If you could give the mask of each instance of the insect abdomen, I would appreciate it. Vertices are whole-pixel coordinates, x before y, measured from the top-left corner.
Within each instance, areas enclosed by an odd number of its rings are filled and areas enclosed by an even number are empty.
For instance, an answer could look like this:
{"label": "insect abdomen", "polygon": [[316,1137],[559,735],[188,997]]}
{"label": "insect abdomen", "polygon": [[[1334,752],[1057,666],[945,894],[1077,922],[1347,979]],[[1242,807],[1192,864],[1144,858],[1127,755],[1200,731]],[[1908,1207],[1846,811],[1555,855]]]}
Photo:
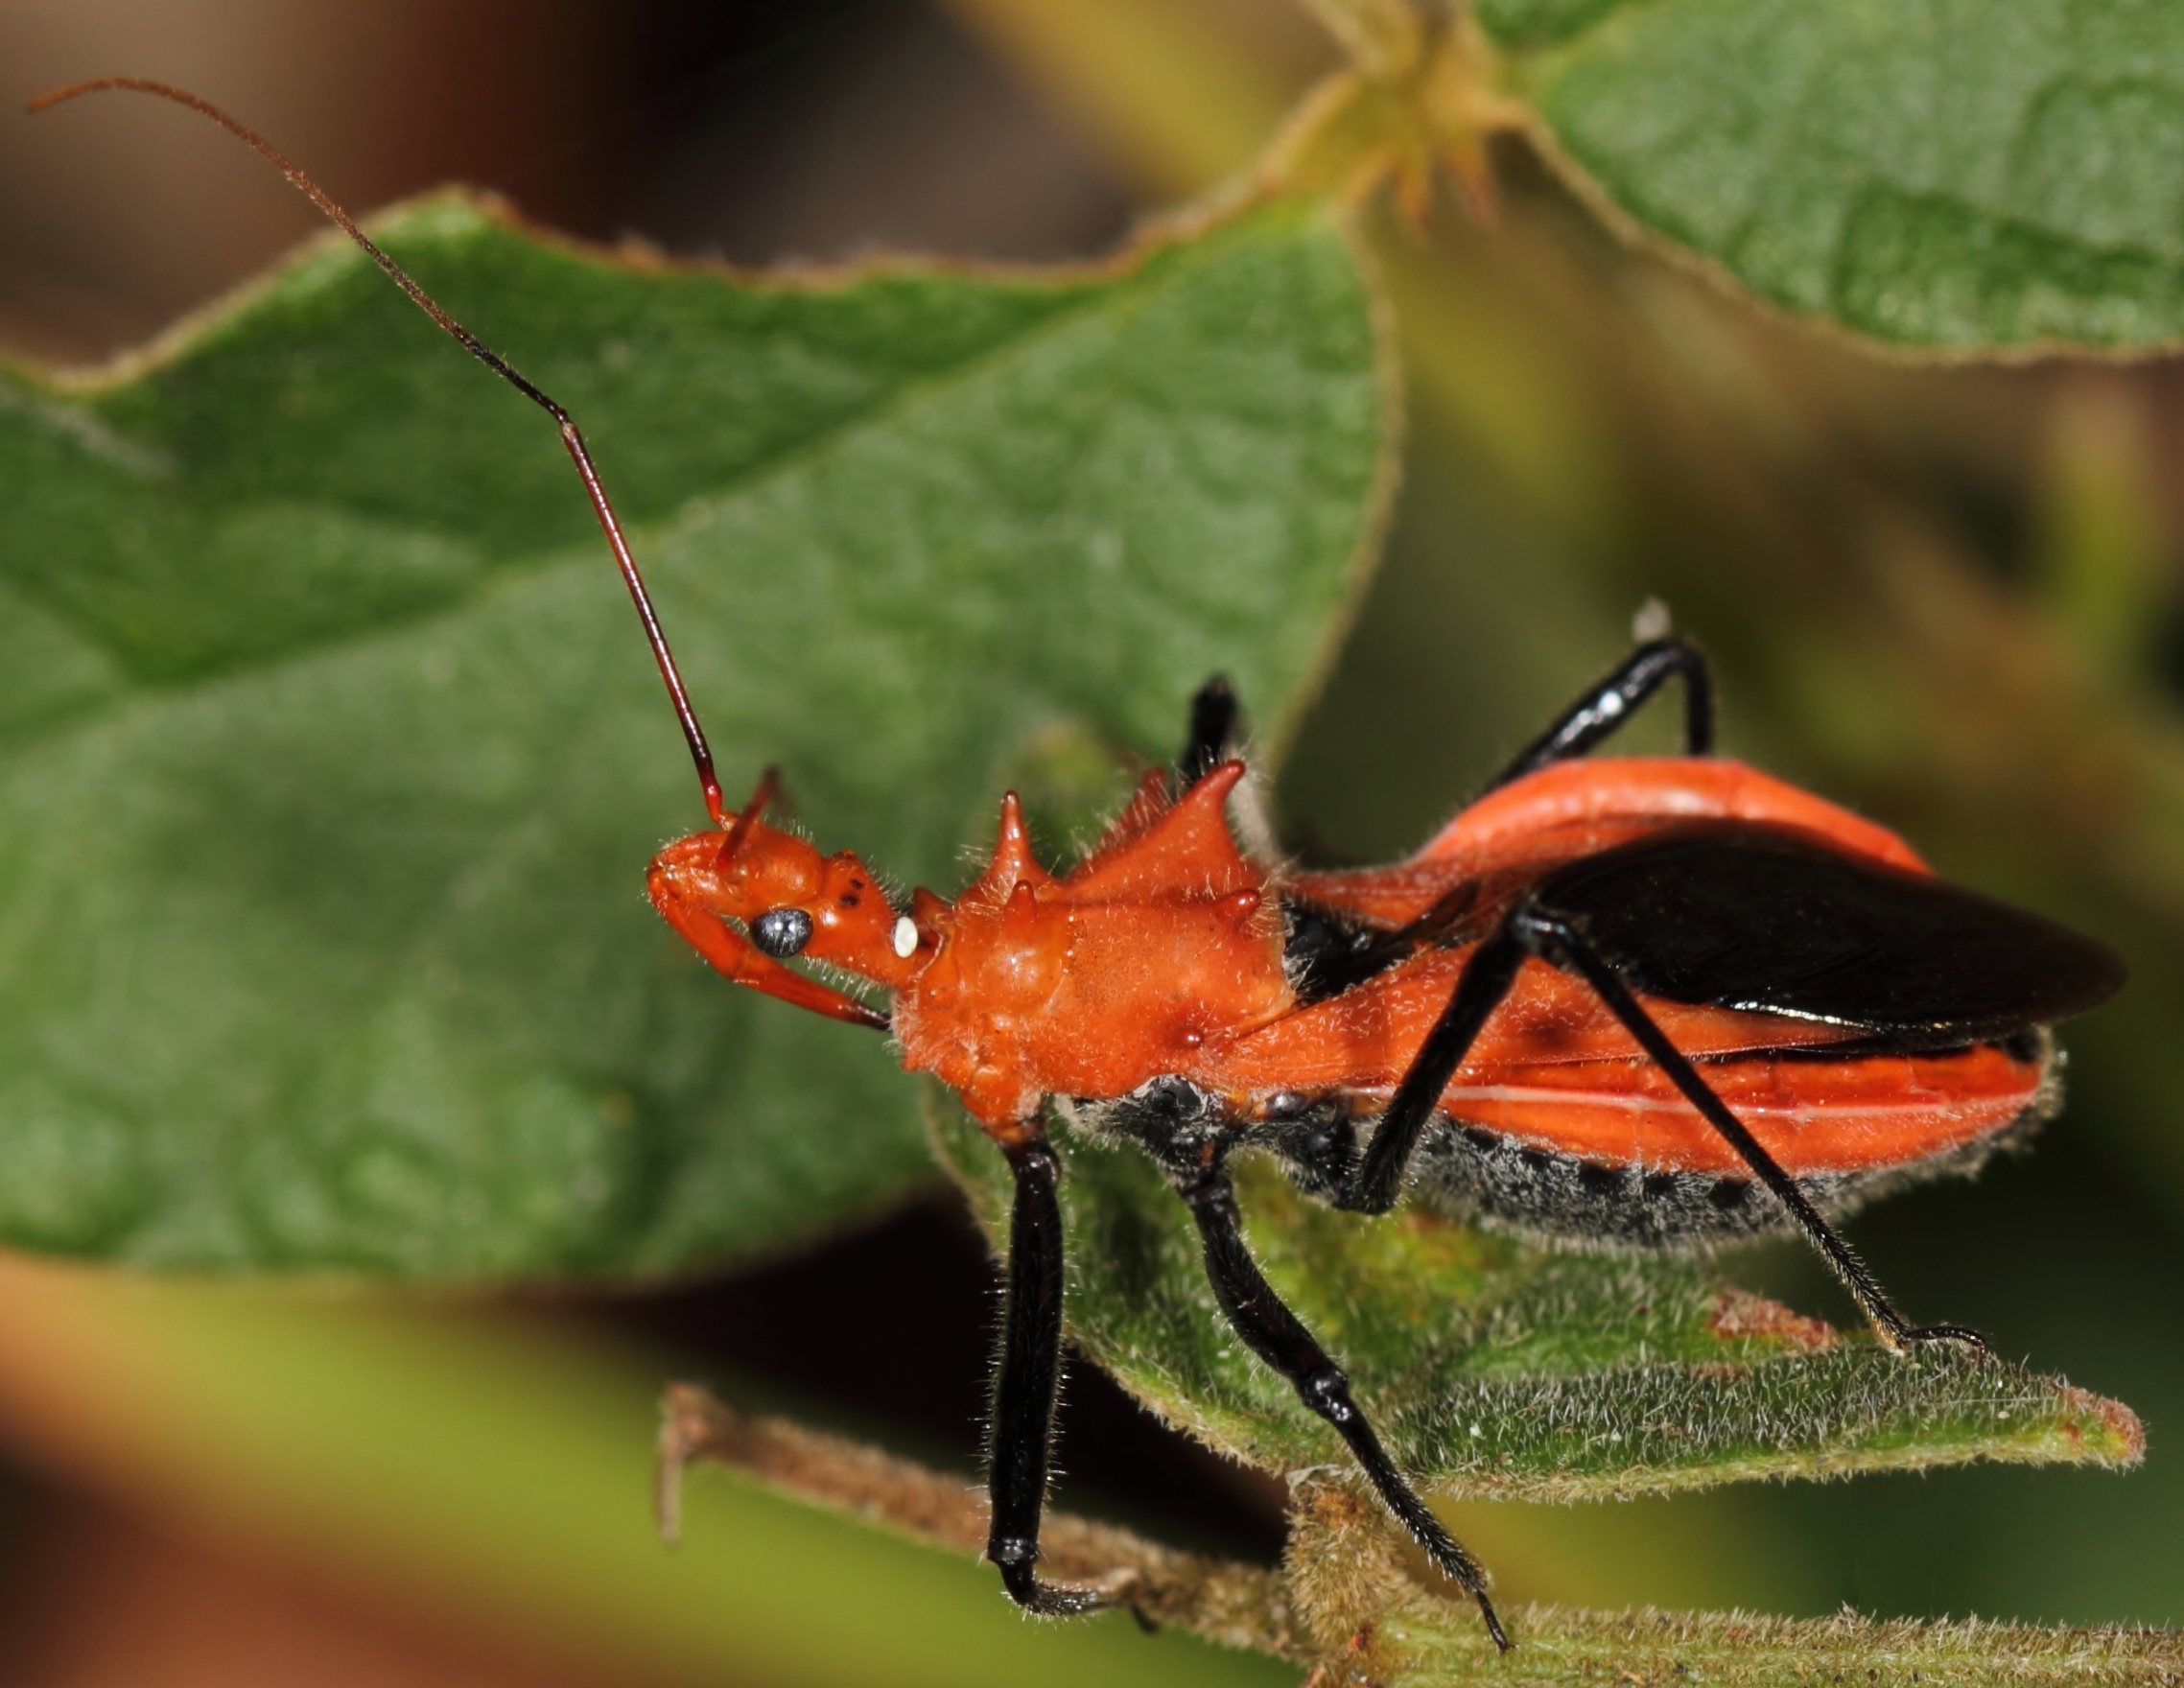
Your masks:
{"label": "insect abdomen", "polygon": [[[1700,1157],[1614,1153],[1599,1143],[1585,1149],[1564,1095],[1554,1113],[1545,1099],[1504,1098],[1501,1108],[1475,1094],[1437,1120],[1413,1165],[1412,1186],[1420,1200],[1453,1215],[1551,1239],[1597,1247],[1645,1248],[1725,1243],[1793,1229],[1788,1213],[1733,1156],[1710,1153]],[[2031,1051],[1988,1045],[1941,1056],[1868,1058],[1944,1068],[1952,1060],[2015,1074],[2019,1081],[1972,1103],[1931,1092],[1924,1106],[1907,1087],[1893,1107],[1873,1110],[1864,1134],[1849,1129],[1859,1104],[1854,1098],[1836,1111],[1833,1154],[1819,1155],[1795,1117],[1740,1108],[1740,1114],[1789,1167],[1807,1198],[1833,1218],[1905,1184],[1939,1176],[1971,1176],[1997,1151],[2020,1145],[2057,1108],[2059,1084],[2052,1040],[2042,1035]],[[1786,1065],[1820,1084],[1863,1065],[1793,1060]],[[1900,1133],[1907,1117],[1922,1128],[1926,1152],[1904,1157]],[[1773,1061],[1709,1064],[1707,1076],[1716,1083],[1743,1068],[1775,1065]],[[1553,1135],[1511,1130],[1536,1108]],[[1603,1097],[1602,1113],[1617,1105]]]}

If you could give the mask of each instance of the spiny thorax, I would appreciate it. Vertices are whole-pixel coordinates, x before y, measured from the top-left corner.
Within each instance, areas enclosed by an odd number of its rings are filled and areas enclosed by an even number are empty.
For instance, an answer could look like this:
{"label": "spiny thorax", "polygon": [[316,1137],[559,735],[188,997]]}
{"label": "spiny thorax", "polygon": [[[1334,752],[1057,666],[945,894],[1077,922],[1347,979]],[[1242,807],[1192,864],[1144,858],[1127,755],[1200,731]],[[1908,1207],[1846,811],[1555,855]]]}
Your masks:
{"label": "spiny thorax", "polygon": [[1209,772],[1175,802],[1151,779],[1086,859],[1058,879],[1034,859],[1015,795],[1004,799],[997,846],[986,870],[954,905],[919,904],[921,937],[929,918],[940,940],[929,963],[898,993],[894,1021],[906,1067],[936,1072],[997,1137],[1020,1136],[1045,1094],[1119,1096],[1159,1073],[1186,1069],[1198,1050],[1262,1025],[1291,1005],[1282,965],[1280,918],[1268,894],[1268,874],[1238,852],[1225,819],[1225,802],[1244,771],[1233,762]]}

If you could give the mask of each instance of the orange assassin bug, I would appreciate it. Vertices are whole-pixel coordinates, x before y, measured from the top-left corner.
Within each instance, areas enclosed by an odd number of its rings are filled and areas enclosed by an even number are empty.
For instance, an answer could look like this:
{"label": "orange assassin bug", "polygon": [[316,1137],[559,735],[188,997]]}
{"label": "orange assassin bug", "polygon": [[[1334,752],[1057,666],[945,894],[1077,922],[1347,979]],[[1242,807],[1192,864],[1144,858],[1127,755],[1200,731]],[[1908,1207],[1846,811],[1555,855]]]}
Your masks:
{"label": "orange assassin bug", "polygon": [[[2111,951],[2051,922],[1939,881],[1893,833],[1751,768],[1712,757],[1711,677],[1696,648],[1666,637],[1640,644],[1406,861],[1363,871],[1308,872],[1248,856],[1229,827],[1237,703],[1219,680],[1199,692],[1178,765],[1150,773],[1086,858],[1058,876],[1036,861],[1013,793],[985,870],[953,903],[920,888],[901,909],[862,862],[767,823],[772,772],[740,809],[727,809],[705,738],[583,438],[568,412],[452,319],[294,165],[225,112],[166,84],[114,77],[47,94],[33,110],[100,88],[147,91],[196,108],[268,155],[445,331],[554,418],[633,598],[698,773],[711,826],[661,851],[646,879],[656,908],[721,975],[803,1008],[891,1035],[906,1069],[936,1073],[1007,1156],[1015,1176],[1001,1348],[993,1384],[989,1556],[1022,1606],[1054,1616],[1128,1604],[1127,1591],[1049,1583],[1037,1571],[1062,1342],[1063,1242],[1048,1111],[1148,1151],[1194,1215],[1217,1303],[1241,1339],[1339,1433],[1382,1500],[1440,1570],[1474,1598],[1496,1643],[1509,1646],[1477,1564],[1387,1457],[1340,1368],[1269,1287],[1245,1246],[1227,1161],[1242,1146],[1276,1154],[1305,1191],[1341,1207],[1382,1214],[1406,1191],[1491,1224],[1597,1245],[1658,1248],[1795,1229],[1820,1250],[1888,1349],[1984,1340],[1959,1325],[1912,1326],[1829,1220],[1907,1179],[1965,1170],[2051,1114],[2058,1100],[2053,1025],[2105,999],[2124,977]],[[1639,706],[1671,682],[1683,690],[1685,755],[1588,760]],[[787,965],[801,956],[885,991],[886,1010]]]}

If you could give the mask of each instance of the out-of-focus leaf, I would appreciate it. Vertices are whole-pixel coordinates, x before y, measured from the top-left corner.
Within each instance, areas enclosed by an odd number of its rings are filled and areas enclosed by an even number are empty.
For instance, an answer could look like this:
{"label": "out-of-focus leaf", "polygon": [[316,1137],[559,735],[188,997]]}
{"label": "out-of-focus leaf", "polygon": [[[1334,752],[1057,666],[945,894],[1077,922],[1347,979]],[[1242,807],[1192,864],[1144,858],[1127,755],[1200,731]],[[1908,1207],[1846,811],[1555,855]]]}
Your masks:
{"label": "out-of-focus leaf", "polygon": [[2163,4],[2078,5],[2074,0],[1955,0],[1895,5],[1832,0],[1478,0],[1477,19],[1509,53],[1509,72],[1558,143],[1615,206],[1651,231],[1719,265],[1766,298],[1905,345],[1966,348],[2062,341],[2144,348],[2184,338],[2184,11]]}
{"label": "out-of-focus leaf", "polygon": [[1000,52],[1116,166],[1164,199],[1186,198],[1248,165],[1295,91],[1280,66],[1238,59],[1233,37],[1237,24],[1255,32],[1268,13],[1280,18],[1282,8],[1213,10],[1164,0],[945,0],[946,10]]}
{"label": "out-of-focus leaf", "polygon": [[[1425,1486],[1484,1496],[1558,1500],[1624,1496],[1759,1477],[1830,1476],[1862,1469],[1916,1468],[1975,1459],[2131,1465],[2142,1455],[2143,1434],[2127,1408],[1997,1360],[1939,1351],[1904,1359],[1731,1288],[1687,1258],[1556,1254],[1407,1209],[1389,1219],[1341,1213],[1303,1198],[1272,1165],[1247,1156],[1235,1169],[1251,1244],[1270,1281],[1345,1367],[1397,1462]],[[1072,1341],[1162,1417],[1233,1455],[1280,1473],[1347,1460],[1336,1435],[1239,1342],[1214,1307],[1194,1226],[1146,1157],[1063,1132],[1064,1201],[1071,1246],[1068,1319]],[[935,1136],[997,1243],[1007,1221],[1007,1167],[951,1111]]]}
{"label": "out-of-focus leaf", "polygon": [[1149,1639],[1123,1614],[1068,1624],[1029,1624],[971,1555],[934,1552],[717,1471],[691,1483],[680,1549],[663,1546],[646,1505],[662,1357],[601,1341],[601,1333],[525,1317],[71,1269],[11,1255],[0,1265],[0,1404],[14,1446],[92,1491],[126,1494],[131,1511],[186,1540],[200,1531],[271,1567],[364,1591],[374,1609],[407,1606],[447,1633],[519,1637],[529,1658],[569,1657],[580,1681],[763,1684],[767,1688],[1101,1688],[1126,1678],[1148,1688],[1283,1688],[1297,1676],[1264,1660],[1202,1645],[1177,1629]]}
{"label": "out-of-focus leaf", "polygon": [[[708,974],[644,906],[639,875],[654,846],[703,817],[649,660],[550,425],[440,338],[353,249],[333,244],[122,370],[85,382],[0,372],[0,1241],[144,1263],[507,1278],[669,1271],[776,1246],[885,1198],[925,1175],[913,1097],[878,1039],[749,998]],[[442,198],[389,218],[387,246],[586,424],[734,784],[779,761],[799,811],[824,843],[951,890],[960,850],[1026,744],[1072,729],[1162,753],[1207,672],[1229,671],[1279,733],[1375,538],[1390,435],[1367,285],[1333,214],[1296,202],[1145,246],[1108,268],[996,277],[928,266],[776,286],[582,252],[527,236],[473,202]]]}

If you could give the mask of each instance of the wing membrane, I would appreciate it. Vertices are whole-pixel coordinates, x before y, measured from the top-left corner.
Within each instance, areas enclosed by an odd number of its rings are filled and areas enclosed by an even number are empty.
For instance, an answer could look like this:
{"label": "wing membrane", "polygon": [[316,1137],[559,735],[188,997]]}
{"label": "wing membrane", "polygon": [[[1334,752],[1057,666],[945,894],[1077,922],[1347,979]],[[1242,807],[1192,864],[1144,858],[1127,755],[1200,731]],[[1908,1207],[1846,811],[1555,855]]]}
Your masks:
{"label": "wing membrane", "polygon": [[1787,830],[1743,823],[1706,823],[1661,832],[1555,869],[1535,889],[1541,905],[1577,919],[1604,958],[1641,995],[1681,1003],[1783,1015],[1879,1032],[1986,1039],[2055,1023],[2105,1000],[2123,982],[2124,965],[2111,950],[2046,919],[1928,876],[1843,852]]}

